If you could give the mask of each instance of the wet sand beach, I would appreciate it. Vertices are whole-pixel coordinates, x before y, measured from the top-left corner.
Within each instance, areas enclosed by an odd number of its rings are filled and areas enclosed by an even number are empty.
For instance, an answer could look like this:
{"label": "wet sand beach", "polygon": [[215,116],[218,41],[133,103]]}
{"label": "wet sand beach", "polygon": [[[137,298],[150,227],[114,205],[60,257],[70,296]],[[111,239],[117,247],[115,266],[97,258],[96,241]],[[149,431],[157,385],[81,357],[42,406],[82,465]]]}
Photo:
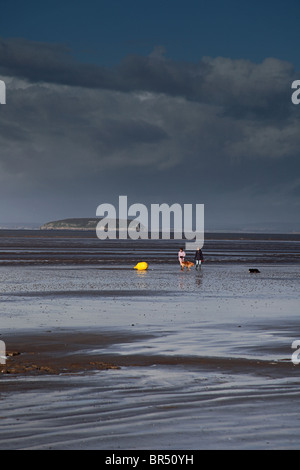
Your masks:
{"label": "wet sand beach", "polygon": [[[299,306],[299,242],[295,240],[266,241],[262,240],[213,240],[207,243],[202,271],[181,272],[176,259],[176,246],[173,240],[165,259],[156,243],[128,255],[128,259],[114,258],[114,263],[102,262],[113,255],[101,247],[100,254],[91,239],[65,238],[27,238],[18,236],[8,242],[0,238],[0,300],[1,340],[5,341],[7,353],[6,364],[0,366],[0,449],[125,449],[299,449],[300,366],[292,362],[292,341],[300,339]],[[133,262],[152,259],[146,272],[132,270]],[[60,249],[60,256],[46,263],[52,243],[52,253]],[[249,274],[248,267],[259,267],[260,274]],[[69,254],[73,261],[69,263],[65,254],[66,247]],[[90,254],[84,262],[82,253],[88,250]]]}

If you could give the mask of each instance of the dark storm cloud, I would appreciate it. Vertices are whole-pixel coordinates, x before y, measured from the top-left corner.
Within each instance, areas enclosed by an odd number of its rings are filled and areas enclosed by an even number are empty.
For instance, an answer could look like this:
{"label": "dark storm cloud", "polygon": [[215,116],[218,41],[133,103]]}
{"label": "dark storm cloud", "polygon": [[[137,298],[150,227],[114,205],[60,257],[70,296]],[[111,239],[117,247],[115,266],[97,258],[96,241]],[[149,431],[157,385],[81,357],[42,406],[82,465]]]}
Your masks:
{"label": "dark storm cloud", "polygon": [[284,203],[292,205],[299,189],[299,112],[291,102],[291,83],[294,77],[294,70],[291,64],[272,58],[266,59],[261,63],[225,58],[203,58],[197,64],[176,62],[166,59],[163,48],[156,48],[149,57],[128,56],[116,67],[107,68],[79,63],[74,60],[66,47],[18,39],[0,41],[0,75],[7,83],[7,105],[0,108],[0,194],[30,194],[37,199],[50,198],[59,193],[74,197],[94,194],[95,207],[99,202],[96,193],[131,194],[139,199],[141,194],[159,198],[163,202],[168,195],[178,201],[195,199],[224,207],[230,202],[232,206],[251,207],[251,197],[258,209],[269,210],[268,204],[274,203],[275,212]]}
{"label": "dark storm cloud", "polygon": [[215,59],[204,58],[197,63],[175,62],[164,57],[164,48],[158,46],[148,57],[136,56],[128,56],[118,66],[107,68],[99,66],[79,63],[72,57],[71,52],[66,46],[29,41],[24,39],[1,39],[0,44],[0,74],[27,79],[33,82],[43,82],[126,92],[139,91],[147,91],[175,96],[181,96],[189,100],[226,106],[225,111],[241,118],[255,115],[274,116],[274,109],[278,110],[277,117],[286,111],[286,98],[290,92],[289,86],[296,74],[292,64],[268,57],[259,65],[246,60],[234,60],[219,57]]}
{"label": "dark storm cloud", "polygon": [[28,80],[35,83],[42,82],[61,84],[66,84],[72,86],[80,86],[92,88],[116,89],[121,88],[125,90],[129,87],[119,79],[117,74],[111,69],[94,65],[90,65],[78,63],[72,56],[69,48],[63,45],[38,42],[18,38],[16,39],[0,39],[0,74],[17,77]]}
{"label": "dark storm cloud", "polygon": [[23,39],[1,39],[0,44],[0,74],[18,77],[35,83],[43,82],[100,89],[112,90],[125,92],[138,91],[148,91],[176,96],[177,95],[190,99],[201,99],[201,83],[208,65],[204,63],[194,64],[181,64],[164,59],[162,52],[157,48],[149,57],[133,56],[126,57],[118,66],[107,68],[99,66],[79,63],[72,58],[71,52],[67,47],[54,44],[49,44],[30,41]]}

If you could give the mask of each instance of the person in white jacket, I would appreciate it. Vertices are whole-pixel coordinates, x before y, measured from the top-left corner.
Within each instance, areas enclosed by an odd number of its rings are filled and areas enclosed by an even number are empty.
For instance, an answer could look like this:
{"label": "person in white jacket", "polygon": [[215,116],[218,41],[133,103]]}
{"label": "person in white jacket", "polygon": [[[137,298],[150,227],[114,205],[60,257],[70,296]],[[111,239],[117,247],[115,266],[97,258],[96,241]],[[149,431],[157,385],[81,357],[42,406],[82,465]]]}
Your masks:
{"label": "person in white jacket", "polygon": [[181,267],[182,265],[182,263],[185,259],[186,254],[183,249],[184,248],[180,248],[179,252],[178,253],[178,257]]}

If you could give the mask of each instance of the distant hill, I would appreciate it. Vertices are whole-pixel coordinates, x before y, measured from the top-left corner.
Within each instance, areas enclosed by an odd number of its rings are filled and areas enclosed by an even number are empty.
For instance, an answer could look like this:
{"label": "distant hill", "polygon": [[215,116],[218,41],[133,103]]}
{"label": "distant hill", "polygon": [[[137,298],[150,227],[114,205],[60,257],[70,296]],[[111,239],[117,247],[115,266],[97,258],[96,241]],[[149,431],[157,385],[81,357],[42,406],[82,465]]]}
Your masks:
{"label": "distant hill", "polygon": [[79,230],[92,230],[96,229],[96,226],[99,221],[99,218],[69,218],[55,221],[51,221],[42,225],[40,228],[42,230],[56,230],[60,229],[64,230],[72,230],[70,229]]}
{"label": "distant hill", "polygon": [[[67,218],[69,219],[65,219],[49,222],[44,224],[39,228],[42,230],[96,230],[97,225],[102,218]],[[117,229],[119,226],[119,219],[117,219],[116,223]],[[127,221],[127,225],[133,220],[131,219]]]}

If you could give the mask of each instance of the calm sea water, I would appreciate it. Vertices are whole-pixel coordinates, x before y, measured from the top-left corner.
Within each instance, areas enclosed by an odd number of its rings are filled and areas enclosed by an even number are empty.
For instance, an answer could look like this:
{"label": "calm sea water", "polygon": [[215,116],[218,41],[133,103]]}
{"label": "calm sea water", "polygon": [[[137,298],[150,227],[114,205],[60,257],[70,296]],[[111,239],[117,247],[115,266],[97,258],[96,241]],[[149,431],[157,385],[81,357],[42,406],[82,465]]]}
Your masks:
{"label": "calm sea water", "polygon": [[[0,230],[0,265],[24,264],[28,265],[89,264],[105,265],[112,264],[131,264],[146,258],[149,264],[168,263],[176,263],[179,247],[184,245],[184,241],[176,240],[121,240],[110,240],[100,241],[96,236],[95,232],[69,231],[9,230]],[[244,234],[216,233],[214,234],[206,234],[203,250],[205,258],[205,263],[268,263],[300,263],[300,235],[292,234]],[[187,258],[192,259],[194,253],[189,252]]]}

